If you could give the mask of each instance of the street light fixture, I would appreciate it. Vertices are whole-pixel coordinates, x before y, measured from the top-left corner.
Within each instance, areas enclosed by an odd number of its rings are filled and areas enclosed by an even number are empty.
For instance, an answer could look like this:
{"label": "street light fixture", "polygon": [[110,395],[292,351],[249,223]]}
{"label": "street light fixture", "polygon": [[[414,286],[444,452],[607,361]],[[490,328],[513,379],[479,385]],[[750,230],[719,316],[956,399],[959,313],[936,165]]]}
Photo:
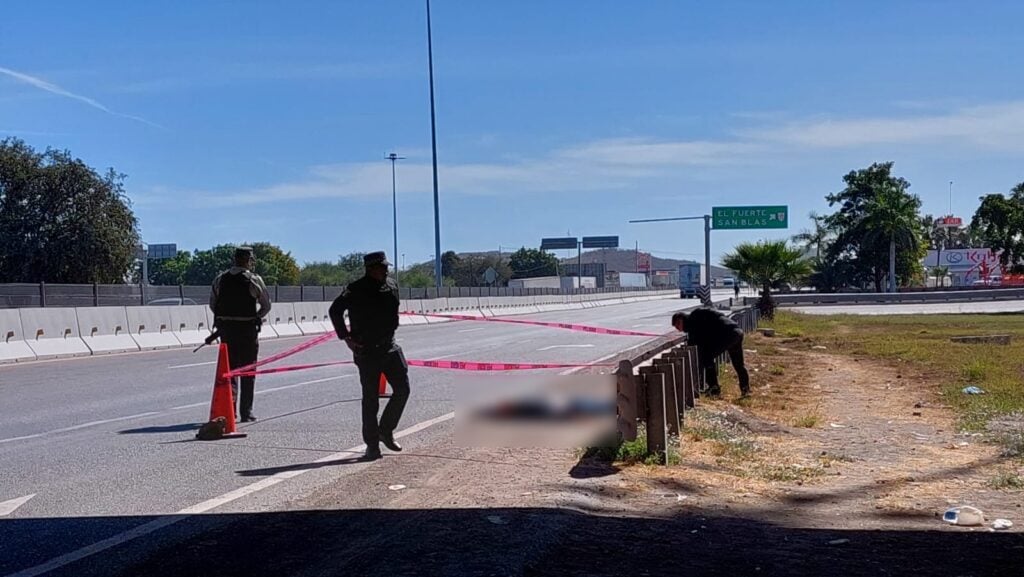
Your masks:
{"label": "street light fixture", "polygon": [[[392,152],[385,157],[391,161],[392,172],[393,206],[393,220],[394,250],[393,254],[396,259],[398,258],[397,225],[397,207],[396,184],[395,162],[401,159],[405,159],[405,157],[399,157],[396,153]],[[396,285],[399,281],[399,272],[398,267],[396,267],[395,273]]]}

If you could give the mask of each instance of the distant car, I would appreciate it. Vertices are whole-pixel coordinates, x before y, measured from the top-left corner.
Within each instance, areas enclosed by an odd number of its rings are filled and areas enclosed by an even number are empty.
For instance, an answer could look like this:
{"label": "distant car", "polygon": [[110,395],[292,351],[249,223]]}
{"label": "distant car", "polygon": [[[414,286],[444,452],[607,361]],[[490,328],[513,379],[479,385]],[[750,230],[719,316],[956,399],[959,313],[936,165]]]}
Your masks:
{"label": "distant car", "polygon": [[197,302],[190,298],[165,298],[148,301],[147,306],[174,306],[193,305],[197,305]]}

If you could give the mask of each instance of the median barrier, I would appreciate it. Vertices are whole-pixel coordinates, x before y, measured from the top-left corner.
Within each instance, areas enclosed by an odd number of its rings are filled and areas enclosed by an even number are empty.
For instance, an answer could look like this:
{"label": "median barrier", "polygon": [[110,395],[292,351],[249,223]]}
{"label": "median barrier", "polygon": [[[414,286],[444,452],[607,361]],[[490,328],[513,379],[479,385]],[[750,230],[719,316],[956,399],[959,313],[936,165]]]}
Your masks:
{"label": "median barrier", "polygon": [[334,330],[328,315],[328,311],[331,303],[323,302],[298,302],[293,304],[294,316],[296,323],[303,334],[307,335],[320,334]]}
{"label": "median barrier", "polygon": [[85,307],[75,309],[79,331],[82,340],[93,354],[115,353],[141,350],[139,346],[129,333],[129,323],[125,307],[109,306]]}
{"label": "median barrier", "polygon": [[36,360],[36,355],[26,342],[21,320],[21,316],[18,309],[0,309],[0,363],[8,363],[21,361]]}
{"label": "median barrier", "polygon": [[274,303],[266,317],[260,335],[261,339],[280,337],[302,336],[303,334],[296,321],[294,303]]}
{"label": "median barrier", "polygon": [[26,337],[25,341],[39,359],[73,356],[89,356],[91,352],[80,336],[75,308],[53,307],[20,309],[22,324]]}
{"label": "median barrier", "polygon": [[209,307],[201,305],[188,305],[184,306],[168,306],[169,326],[176,339],[184,346],[195,346],[201,344],[212,332],[208,313]]}
{"label": "median barrier", "polygon": [[182,343],[176,337],[173,330],[169,311],[170,307],[160,306],[140,306],[138,307],[126,307],[130,335],[138,345],[140,349],[151,350],[182,347]]}

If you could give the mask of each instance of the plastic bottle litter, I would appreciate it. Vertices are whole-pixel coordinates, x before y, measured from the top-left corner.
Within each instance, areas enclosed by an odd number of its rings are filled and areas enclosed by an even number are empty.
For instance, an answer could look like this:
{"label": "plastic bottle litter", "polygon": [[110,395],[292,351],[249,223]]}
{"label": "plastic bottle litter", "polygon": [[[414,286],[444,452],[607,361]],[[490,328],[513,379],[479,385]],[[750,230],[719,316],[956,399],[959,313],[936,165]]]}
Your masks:
{"label": "plastic bottle litter", "polygon": [[996,519],[993,523],[992,528],[996,530],[1005,530],[1010,528],[1013,526],[1013,522],[1009,520],[1005,519]]}
{"label": "plastic bottle litter", "polygon": [[978,387],[974,386],[969,386],[961,390],[965,394],[973,394],[971,395],[985,394],[984,390]]}
{"label": "plastic bottle litter", "polygon": [[961,526],[980,526],[984,524],[985,520],[983,512],[976,508],[969,506],[963,506],[961,507],[955,507],[947,510],[943,516],[943,520],[951,524]]}

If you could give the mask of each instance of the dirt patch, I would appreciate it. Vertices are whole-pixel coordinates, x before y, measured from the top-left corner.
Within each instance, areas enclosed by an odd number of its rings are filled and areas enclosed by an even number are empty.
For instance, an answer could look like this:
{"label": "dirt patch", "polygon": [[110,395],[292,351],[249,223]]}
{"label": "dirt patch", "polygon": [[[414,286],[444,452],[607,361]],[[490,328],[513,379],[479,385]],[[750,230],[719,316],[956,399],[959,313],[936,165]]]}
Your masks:
{"label": "dirt patch", "polygon": [[650,471],[626,470],[625,477],[668,477],[702,487],[692,503],[701,507],[730,510],[739,502],[753,518],[805,527],[944,530],[964,531],[947,526],[938,518],[949,506],[970,505],[983,509],[989,519],[1004,518],[1015,520],[1017,531],[1024,520],[1017,479],[1024,475],[1024,465],[979,433],[957,433],[954,413],[943,404],[940,387],[932,377],[905,364],[830,354],[825,350],[796,351],[779,346],[766,356],[754,351],[768,339],[753,337],[748,344],[749,364],[753,369],[754,396],[740,405],[702,400],[701,409],[691,416],[680,450],[681,466]]}

